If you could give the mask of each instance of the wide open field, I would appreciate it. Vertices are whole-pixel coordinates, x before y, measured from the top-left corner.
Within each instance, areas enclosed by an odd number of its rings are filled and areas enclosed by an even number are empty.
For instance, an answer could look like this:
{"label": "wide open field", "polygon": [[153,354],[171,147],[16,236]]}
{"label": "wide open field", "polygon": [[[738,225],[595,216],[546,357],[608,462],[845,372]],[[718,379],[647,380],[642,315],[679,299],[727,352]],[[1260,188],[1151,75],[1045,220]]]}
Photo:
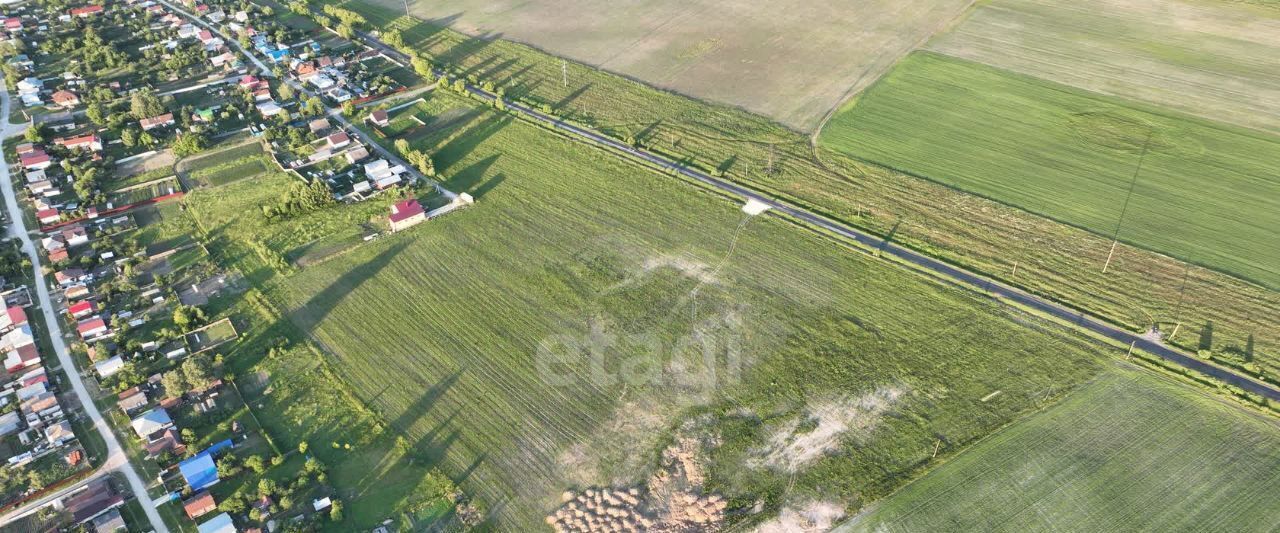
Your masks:
{"label": "wide open field", "polygon": [[995,0],[981,6],[953,30],[928,43],[929,49],[1093,91],[1139,100],[1211,119],[1280,133],[1280,44],[1280,10],[1231,2],[1170,0]]}
{"label": "wide open field", "polygon": [[967,61],[921,51],[908,58],[827,124],[820,138],[825,147],[1006,203],[1110,237],[1118,230],[1120,240],[1218,269],[1273,287],[1280,287],[1280,241],[1274,234],[1280,223],[1280,138],[1223,124],[1156,112],[1130,103]]}
{"label": "wide open field", "polygon": [[[561,0],[541,2],[465,0],[411,1],[411,13],[484,39],[498,36],[524,42],[560,55],[696,97],[743,107],[802,130],[810,130],[851,91],[868,86],[900,57],[945,26],[969,4],[968,0],[842,0],[830,2],[791,0],[760,2],[653,0],[622,2],[606,0]],[[402,13],[402,0],[367,0]]]}
{"label": "wide open field", "polygon": [[[630,485],[647,477],[677,420],[694,420],[693,432],[718,435],[719,446],[704,448],[698,459],[707,467],[706,488],[729,495],[733,507],[749,507],[760,497],[768,514],[794,502],[820,499],[843,511],[879,497],[928,464],[939,438],[943,457],[1099,371],[1099,356],[1086,345],[1018,324],[1037,321],[957,290],[938,286],[768,216],[749,220],[733,205],[670,177],[651,173],[490,111],[475,113],[469,102],[435,93],[426,105],[406,112],[466,119],[432,121],[443,126],[415,137],[414,146],[430,150],[452,189],[476,195],[477,205],[396,235],[383,237],[311,267],[268,274],[258,261],[250,277],[329,353],[335,373],[394,430],[406,435],[419,461],[439,464],[484,501],[503,529],[528,531],[558,505],[560,491],[573,487]],[[251,208],[281,190],[280,178],[265,176],[191,194],[188,210],[224,239],[267,243],[284,256],[305,240],[280,235]],[[349,224],[368,216],[359,205],[322,215]],[[279,231],[324,231],[317,214]],[[816,417],[824,421],[822,434],[812,436],[801,426]],[[599,371],[591,368],[590,347],[601,350]],[[695,354],[700,346],[715,357],[709,365]],[[651,381],[635,369],[659,369]],[[616,380],[627,367],[630,382]]]}
{"label": "wide open field", "polygon": [[[1068,226],[1008,205],[984,199],[929,180],[918,179],[826,149],[814,150],[807,135],[787,128],[763,116],[669,92],[502,39],[482,42],[372,4],[346,3],[383,31],[397,29],[416,51],[433,62],[493,82],[511,97],[534,107],[549,106],[559,116],[594,127],[621,141],[632,135],[644,148],[691,164],[766,193],[814,209],[904,244],[1090,311],[1140,332],[1158,321],[1166,333],[1181,325],[1178,334],[1165,340],[1194,351],[1206,340],[1218,357],[1226,355],[1239,367],[1249,346],[1255,346],[1253,357],[1269,375],[1280,375],[1280,293],[1220,271],[1203,268],[1147,249],[1120,244],[1106,276],[1099,275],[1111,244],[1110,237]],[[561,65],[567,66],[571,85],[561,84]],[[1202,335],[1212,323],[1212,335]]]}
{"label": "wide open field", "polygon": [[1280,493],[1274,489],[1280,481],[1280,429],[1275,420],[1244,411],[1185,386],[1145,372],[1118,368],[1067,397],[1062,403],[998,433],[901,490],[840,530],[886,532],[1071,530],[1076,531],[1274,531],[1280,527]]}

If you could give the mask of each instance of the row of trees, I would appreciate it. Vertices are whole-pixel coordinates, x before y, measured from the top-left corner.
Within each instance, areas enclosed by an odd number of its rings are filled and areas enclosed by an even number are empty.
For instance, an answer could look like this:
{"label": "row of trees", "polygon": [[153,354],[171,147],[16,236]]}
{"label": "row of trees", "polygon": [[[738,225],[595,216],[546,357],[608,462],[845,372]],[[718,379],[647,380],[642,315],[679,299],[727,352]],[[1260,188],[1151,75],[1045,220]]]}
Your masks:
{"label": "row of trees", "polygon": [[270,220],[281,220],[290,218],[316,210],[335,205],[337,201],[326,183],[318,179],[308,184],[300,182],[294,182],[276,204],[262,206],[262,212]]}
{"label": "row of trees", "polygon": [[410,148],[408,140],[401,138],[395,141],[394,145],[397,151],[411,164],[415,166],[420,172],[429,177],[434,177],[436,174],[434,163],[430,155],[418,150]]}

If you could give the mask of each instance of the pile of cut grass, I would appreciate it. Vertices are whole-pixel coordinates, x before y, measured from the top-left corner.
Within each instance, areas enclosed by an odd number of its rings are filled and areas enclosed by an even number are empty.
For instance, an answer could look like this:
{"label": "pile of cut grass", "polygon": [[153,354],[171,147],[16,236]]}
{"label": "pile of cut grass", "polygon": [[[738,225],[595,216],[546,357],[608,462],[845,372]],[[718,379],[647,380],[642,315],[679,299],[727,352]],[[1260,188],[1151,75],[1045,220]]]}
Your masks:
{"label": "pile of cut grass", "polygon": [[1155,531],[1273,531],[1280,527],[1280,494],[1273,489],[1280,480],[1280,429],[1275,420],[1248,412],[1180,384],[1140,370],[1118,367],[1067,397],[1062,403],[1009,427],[902,489],[839,530],[897,532],[926,531],[1028,531],[1049,529]]}

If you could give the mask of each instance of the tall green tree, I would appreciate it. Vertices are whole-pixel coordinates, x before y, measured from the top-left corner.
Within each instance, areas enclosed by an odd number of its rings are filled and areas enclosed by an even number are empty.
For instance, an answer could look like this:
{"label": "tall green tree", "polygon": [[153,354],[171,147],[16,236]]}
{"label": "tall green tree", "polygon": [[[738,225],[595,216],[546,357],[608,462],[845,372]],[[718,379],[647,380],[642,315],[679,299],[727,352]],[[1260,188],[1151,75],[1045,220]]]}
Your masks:
{"label": "tall green tree", "polygon": [[160,98],[149,88],[146,88],[133,93],[130,99],[130,111],[134,118],[141,120],[163,114],[165,110]]}

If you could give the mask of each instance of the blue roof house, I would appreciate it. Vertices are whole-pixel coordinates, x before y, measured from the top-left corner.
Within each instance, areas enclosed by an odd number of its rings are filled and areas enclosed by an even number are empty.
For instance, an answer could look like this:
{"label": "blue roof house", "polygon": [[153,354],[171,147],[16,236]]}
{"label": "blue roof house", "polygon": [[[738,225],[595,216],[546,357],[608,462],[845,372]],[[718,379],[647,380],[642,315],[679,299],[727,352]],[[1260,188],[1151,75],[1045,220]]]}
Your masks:
{"label": "blue roof house", "polygon": [[201,453],[178,464],[179,471],[194,493],[218,483],[219,479],[216,466],[211,455],[206,453]]}
{"label": "blue roof house", "polygon": [[289,55],[289,49],[277,49],[275,50],[266,51],[265,53],[270,60],[277,63],[284,61]]}

